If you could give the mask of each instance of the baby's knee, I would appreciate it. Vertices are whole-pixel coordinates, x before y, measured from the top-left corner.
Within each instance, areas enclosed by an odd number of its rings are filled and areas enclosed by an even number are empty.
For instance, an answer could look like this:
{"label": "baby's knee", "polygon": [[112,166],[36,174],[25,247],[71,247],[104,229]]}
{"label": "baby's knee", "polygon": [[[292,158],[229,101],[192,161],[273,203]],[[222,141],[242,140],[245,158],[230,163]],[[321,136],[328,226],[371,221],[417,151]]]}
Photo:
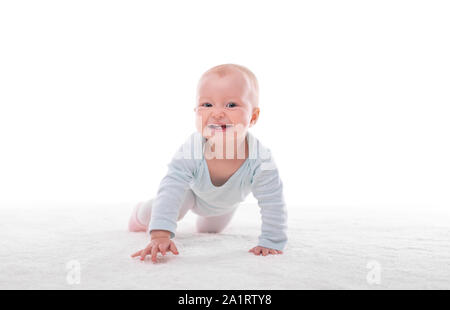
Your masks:
{"label": "baby's knee", "polygon": [[207,217],[199,216],[197,219],[196,225],[197,229],[197,232],[202,233],[220,233],[226,228],[230,221],[233,215],[233,213],[229,213],[231,214],[227,214],[219,216]]}
{"label": "baby's knee", "polygon": [[200,233],[210,233],[214,234],[219,233],[224,229],[213,228],[209,227],[202,227],[197,225],[197,232]]}
{"label": "baby's knee", "polygon": [[216,223],[205,218],[198,217],[197,220],[196,225],[196,229],[198,233],[219,233],[224,229],[223,225],[218,225],[218,223]]}

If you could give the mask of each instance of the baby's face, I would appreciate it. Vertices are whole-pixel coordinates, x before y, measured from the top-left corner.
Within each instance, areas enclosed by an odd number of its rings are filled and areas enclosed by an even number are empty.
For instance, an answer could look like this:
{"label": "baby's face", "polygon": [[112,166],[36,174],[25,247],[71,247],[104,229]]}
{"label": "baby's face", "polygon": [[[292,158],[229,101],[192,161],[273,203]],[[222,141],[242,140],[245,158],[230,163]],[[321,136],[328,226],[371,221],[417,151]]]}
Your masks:
{"label": "baby's face", "polygon": [[249,127],[256,123],[259,113],[259,108],[253,106],[251,101],[252,97],[251,89],[249,83],[244,75],[241,72],[233,71],[221,77],[218,74],[210,73],[202,77],[199,84],[197,97],[196,118],[196,126],[198,131],[207,139],[219,134],[228,140],[232,138],[244,138]]}

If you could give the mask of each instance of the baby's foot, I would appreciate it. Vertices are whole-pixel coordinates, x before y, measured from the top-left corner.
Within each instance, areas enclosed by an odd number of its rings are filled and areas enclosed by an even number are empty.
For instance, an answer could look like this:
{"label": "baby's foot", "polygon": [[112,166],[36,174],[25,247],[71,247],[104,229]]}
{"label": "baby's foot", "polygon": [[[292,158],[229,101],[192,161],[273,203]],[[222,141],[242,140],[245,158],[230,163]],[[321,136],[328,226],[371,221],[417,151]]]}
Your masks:
{"label": "baby's foot", "polygon": [[134,209],[129,220],[129,225],[128,227],[130,232],[144,232],[147,230],[147,226],[141,223],[138,218],[139,210],[143,204],[142,202],[138,204],[137,204]]}

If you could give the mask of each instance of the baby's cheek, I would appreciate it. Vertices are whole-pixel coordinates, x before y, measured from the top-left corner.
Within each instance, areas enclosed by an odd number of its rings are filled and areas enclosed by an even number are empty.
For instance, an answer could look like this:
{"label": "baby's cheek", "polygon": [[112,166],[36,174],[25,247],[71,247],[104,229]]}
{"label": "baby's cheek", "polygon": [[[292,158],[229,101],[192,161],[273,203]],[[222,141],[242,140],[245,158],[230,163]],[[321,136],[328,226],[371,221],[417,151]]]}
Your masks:
{"label": "baby's cheek", "polygon": [[247,131],[248,127],[248,124],[240,122],[241,123],[237,123],[234,127],[234,130],[237,135],[240,136],[244,135]]}
{"label": "baby's cheek", "polygon": [[201,134],[202,130],[202,129],[204,125],[203,118],[201,116],[197,115],[196,118],[196,127],[197,129]]}
{"label": "baby's cheek", "polygon": [[197,117],[196,120],[196,128],[199,133],[204,137],[209,138],[211,135],[210,129],[206,126],[206,121],[205,123],[201,117]]}

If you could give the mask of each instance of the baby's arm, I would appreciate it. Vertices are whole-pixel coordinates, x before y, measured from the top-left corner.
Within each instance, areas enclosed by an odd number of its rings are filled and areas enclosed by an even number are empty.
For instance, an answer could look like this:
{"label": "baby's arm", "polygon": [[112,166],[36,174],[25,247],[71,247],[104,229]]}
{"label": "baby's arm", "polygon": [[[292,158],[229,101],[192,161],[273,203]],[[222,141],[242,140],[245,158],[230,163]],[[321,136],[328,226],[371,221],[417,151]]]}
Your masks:
{"label": "baby's arm", "polygon": [[283,185],[276,166],[272,158],[263,162],[257,167],[253,180],[252,187],[252,192],[254,196],[258,201],[260,209],[262,224],[261,228],[262,232],[259,238],[258,245],[249,251],[257,255],[262,253],[264,256],[268,254],[281,254],[287,242],[287,212],[283,194]]}
{"label": "baby's arm", "polygon": [[181,147],[169,165],[168,172],[161,182],[156,196],[152,204],[152,214],[148,229],[150,233],[154,230],[165,230],[170,232],[170,237],[174,238],[177,225],[177,220],[180,208],[187,189],[189,188],[189,184],[193,178],[195,167],[195,163],[193,159],[188,159],[184,158],[183,151]]}
{"label": "baby's arm", "polygon": [[194,133],[185,141],[183,145],[179,147],[168,166],[168,172],[161,182],[156,196],[152,203],[152,213],[149,225],[149,233],[153,230],[165,230],[171,232],[171,239],[175,236],[178,214],[187,190],[195,175],[201,160],[201,155],[202,137],[199,133]]}
{"label": "baby's arm", "polygon": [[152,204],[152,213],[149,225],[148,232],[151,236],[151,240],[147,247],[133,254],[132,257],[140,256],[142,261],[146,255],[152,255],[152,261],[156,263],[156,256],[159,251],[163,256],[169,251],[177,255],[178,251],[173,241],[169,239],[174,238],[177,225],[176,223],[180,207],[184,196],[189,184],[193,177],[196,165],[194,159],[185,157],[185,150],[182,145],[177,152],[168,166],[168,172],[161,182],[157,194]]}

